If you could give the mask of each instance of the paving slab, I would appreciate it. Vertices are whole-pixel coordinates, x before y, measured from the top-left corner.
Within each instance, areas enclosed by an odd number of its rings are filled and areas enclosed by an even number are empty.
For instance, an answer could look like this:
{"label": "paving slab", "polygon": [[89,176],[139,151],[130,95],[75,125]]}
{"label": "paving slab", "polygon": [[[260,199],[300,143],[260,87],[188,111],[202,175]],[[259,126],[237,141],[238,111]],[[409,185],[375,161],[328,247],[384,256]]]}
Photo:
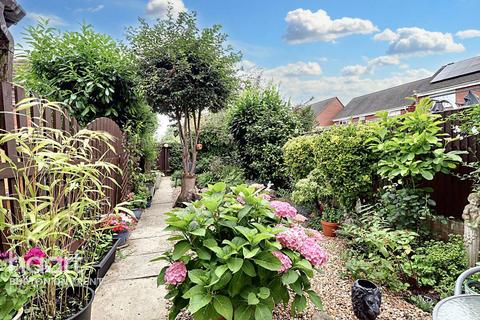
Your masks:
{"label": "paving slab", "polygon": [[111,267],[97,290],[93,305],[92,314],[92,320],[150,320],[167,319],[166,302],[163,298],[167,292],[163,286],[157,287],[156,281],[158,273],[165,264],[165,261],[151,262],[149,261],[159,256],[166,250],[170,249],[170,244],[166,239],[172,235],[162,230],[166,227],[164,214],[172,209],[172,190],[169,178],[164,177],[159,188],[154,195],[152,207],[145,210],[140,221],[128,240],[128,247],[118,251],[116,261]]}

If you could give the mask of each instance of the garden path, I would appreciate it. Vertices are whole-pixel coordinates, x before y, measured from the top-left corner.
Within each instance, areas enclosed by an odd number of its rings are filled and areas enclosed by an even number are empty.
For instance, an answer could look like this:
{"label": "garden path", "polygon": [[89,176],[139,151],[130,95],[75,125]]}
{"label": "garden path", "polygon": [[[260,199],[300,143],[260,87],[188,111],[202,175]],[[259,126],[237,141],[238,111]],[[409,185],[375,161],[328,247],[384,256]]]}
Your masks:
{"label": "garden path", "polygon": [[93,304],[92,319],[99,320],[133,320],[137,319],[148,320],[167,319],[167,311],[164,297],[166,293],[163,286],[157,287],[156,279],[159,272],[164,265],[164,262],[148,262],[170,248],[167,239],[169,234],[162,230],[166,227],[164,214],[172,209],[172,189],[169,177],[163,177],[159,188],[154,195],[151,208],[145,210],[136,228],[131,234],[128,247],[118,251],[116,261],[109,270],[97,291]]}

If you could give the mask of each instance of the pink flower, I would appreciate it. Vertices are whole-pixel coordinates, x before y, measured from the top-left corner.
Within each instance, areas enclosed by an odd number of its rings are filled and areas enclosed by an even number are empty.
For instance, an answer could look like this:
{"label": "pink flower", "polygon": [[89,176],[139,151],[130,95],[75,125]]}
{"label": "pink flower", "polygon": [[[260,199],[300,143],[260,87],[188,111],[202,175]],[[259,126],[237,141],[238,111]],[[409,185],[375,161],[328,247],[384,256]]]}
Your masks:
{"label": "pink flower", "polygon": [[308,238],[303,229],[299,226],[295,226],[280,233],[276,236],[277,241],[283,246],[292,250],[299,250],[303,245],[304,241],[308,239]]}
{"label": "pink flower", "polygon": [[279,268],[278,273],[282,273],[286,271],[292,267],[292,262],[288,256],[279,251],[272,252],[272,254],[279,259],[282,265],[280,269]]}
{"label": "pink flower", "polygon": [[312,265],[317,267],[323,265],[328,259],[326,251],[320,247],[315,238],[309,238],[305,240],[299,251]]}
{"label": "pink flower", "polygon": [[317,230],[309,228],[308,227],[305,231],[308,237],[310,237],[316,239],[317,241],[321,241],[324,240],[324,235],[323,237],[322,233]]}
{"label": "pink flower", "polygon": [[278,217],[288,217],[293,218],[297,214],[297,210],[287,202],[277,201],[274,201],[270,202],[270,206],[274,209],[275,213]]}
{"label": "pink flower", "polygon": [[60,265],[60,269],[61,271],[65,271],[67,269],[68,265],[68,259],[63,257],[61,257],[59,256],[52,260],[51,263],[52,265],[56,265],[58,264]]}
{"label": "pink flower", "polygon": [[259,196],[263,199],[267,201],[269,201],[273,198],[269,195],[267,194],[262,194]]}
{"label": "pink flower", "polygon": [[306,221],[307,219],[306,217],[300,214],[296,214],[293,218],[294,221],[301,223]]}
{"label": "pink flower", "polygon": [[241,196],[237,196],[236,200],[238,200],[236,201],[243,205],[245,204],[245,201],[243,197]]}
{"label": "pink flower", "polygon": [[33,265],[40,265],[42,261],[46,256],[46,255],[41,249],[37,247],[33,247],[25,254],[23,258],[28,266]]}
{"label": "pink flower", "polygon": [[168,267],[165,273],[164,280],[166,284],[177,285],[183,283],[186,278],[187,274],[187,270],[185,264],[182,262],[174,262],[173,264]]}

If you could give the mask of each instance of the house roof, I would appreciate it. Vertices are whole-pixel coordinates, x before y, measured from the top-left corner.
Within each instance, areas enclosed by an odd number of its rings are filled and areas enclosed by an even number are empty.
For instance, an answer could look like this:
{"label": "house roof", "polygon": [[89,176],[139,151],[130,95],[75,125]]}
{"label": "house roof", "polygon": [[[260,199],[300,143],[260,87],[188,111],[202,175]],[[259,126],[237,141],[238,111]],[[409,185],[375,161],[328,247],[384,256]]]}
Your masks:
{"label": "house roof", "polygon": [[418,90],[428,85],[430,81],[430,78],[423,79],[400,85],[365,95],[353,98],[335,118],[336,119],[341,119],[364,114],[373,114],[379,111],[391,109],[395,109],[405,107],[411,104],[411,101],[406,98],[412,97]]}
{"label": "house roof", "polygon": [[332,102],[336,100],[338,100],[343,107],[343,105],[340,100],[336,97],[333,97],[331,98],[313,103],[310,105],[308,106],[314,111],[315,115],[317,115],[325,110],[326,107]]}
{"label": "house roof", "polygon": [[16,0],[2,0],[1,3],[3,7],[3,15],[4,15],[7,26],[8,27],[20,21],[26,14],[26,13],[22,7],[18,4]]}
{"label": "house roof", "polygon": [[432,82],[446,67],[450,68],[456,64],[463,66],[466,63],[471,63],[473,64],[480,63],[480,56],[453,63],[443,66],[430,77],[379,91],[361,96],[353,98],[335,118],[335,120],[353,117],[354,116],[374,114],[379,111],[403,108],[412,104],[406,98],[415,95],[422,97],[444,89],[474,82],[480,81],[480,70],[471,72],[466,71],[462,74],[439,81]]}

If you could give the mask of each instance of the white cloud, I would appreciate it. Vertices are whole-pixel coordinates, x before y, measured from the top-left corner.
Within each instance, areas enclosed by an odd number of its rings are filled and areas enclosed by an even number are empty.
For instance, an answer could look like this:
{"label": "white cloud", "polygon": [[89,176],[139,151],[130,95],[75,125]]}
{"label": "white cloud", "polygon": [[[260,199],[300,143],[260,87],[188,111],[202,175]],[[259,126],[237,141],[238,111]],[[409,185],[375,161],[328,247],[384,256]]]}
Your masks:
{"label": "white cloud", "polygon": [[442,52],[460,52],[465,50],[463,45],[454,41],[453,37],[450,33],[434,32],[416,27],[411,27],[407,28],[399,28],[394,33],[391,29],[387,29],[373,37],[378,41],[388,41],[390,44],[387,53],[392,55],[396,54],[401,55],[423,55]]}
{"label": "white cloud", "polygon": [[388,28],[383,31],[377,34],[373,37],[375,41],[394,41],[398,39],[398,35],[390,29]]}
{"label": "white cloud", "polygon": [[153,16],[162,18],[166,16],[170,7],[172,8],[172,13],[174,16],[179,14],[179,13],[187,10],[182,0],[149,0],[147,4],[146,10],[147,14]]}
{"label": "white cloud", "polygon": [[480,30],[476,29],[469,29],[467,30],[463,30],[456,33],[456,36],[462,39],[476,38],[480,37]]}
{"label": "white cloud", "polygon": [[321,75],[322,71],[320,64],[316,62],[309,62],[297,61],[299,62],[292,63],[267,70],[266,75],[270,75],[280,77],[291,77],[312,76],[316,76]]}
{"label": "white cloud", "polygon": [[368,93],[388,88],[397,85],[424,78],[431,76],[434,72],[424,69],[417,69],[403,70],[390,76],[382,78],[362,77],[357,75],[327,76],[306,77],[280,75],[272,70],[283,68],[281,66],[270,69],[263,69],[257,65],[250,61],[243,61],[244,73],[252,75],[255,77],[262,75],[265,82],[273,81],[274,83],[279,84],[282,95],[286,98],[292,98],[293,103],[303,102],[309,100],[312,96],[316,99],[324,99],[336,96],[340,98],[343,103],[347,103],[351,98]]}
{"label": "white cloud", "polygon": [[377,27],[369,20],[357,18],[345,17],[332,20],[325,10],[319,10],[314,12],[300,8],[289,12],[284,20],[287,22],[287,30],[284,38],[289,43],[296,44],[320,41],[334,41],[339,38],[356,34],[369,34],[378,31]]}
{"label": "white cloud", "polygon": [[347,76],[356,76],[361,75],[367,73],[368,69],[368,67],[367,66],[359,65],[350,65],[343,68],[342,69],[342,75]]}
{"label": "white cloud", "polygon": [[367,61],[366,65],[355,65],[347,66],[342,69],[342,75],[348,76],[357,75],[361,75],[367,73],[374,73],[375,68],[384,66],[389,65],[396,65],[400,64],[400,57],[393,55],[391,56],[381,56],[371,59]]}
{"label": "white cloud", "polygon": [[74,11],[78,13],[84,12],[95,13],[100,11],[104,9],[106,7],[102,4],[99,5],[94,7],[80,8]]}
{"label": "white cloud", "polygon": [[37,23],[41,21],[48,20],[50,26],[63,26],[67,24],[63,19],[58,16],[51,14],[44,14],[33,12],[29,12],[28,14],[27,12],[27,17]]}

